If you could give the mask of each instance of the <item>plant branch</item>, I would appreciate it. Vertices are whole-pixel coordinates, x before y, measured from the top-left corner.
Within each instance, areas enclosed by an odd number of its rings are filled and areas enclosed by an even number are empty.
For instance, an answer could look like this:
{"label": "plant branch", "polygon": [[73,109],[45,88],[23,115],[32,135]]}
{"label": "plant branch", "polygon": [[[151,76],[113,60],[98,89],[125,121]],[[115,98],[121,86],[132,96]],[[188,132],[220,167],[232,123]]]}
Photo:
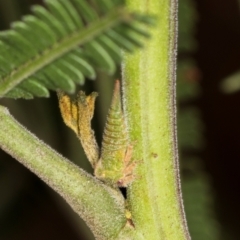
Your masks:
{"label": "plant branch", "polygon": [[115,190],[109,188],[105,185],[79,168],[68,160],[61,156],[48,146],[41,141],[35,136],[29,132],[14,119],[5,107],[0,106],[0,147],[37,175],[64,198],[70,205],[86,222],[95,235],[96,239],[107,240],[114,239],[119,233],[126,223],[124,208],[124,200],[121,194]]}
{"label": "plant branch", "polygon": [[145,48],[134,55],[125,54],[125,61],[123,67],[123,75],[124,85],[123,85],[125,109],[128,119],[128,124],[131,140],[132,142],[136,142],[134,152],[134,159],[139,160],[139,162],[136,173],[136,180],[131,186],[128,191],[128,197],[133,219],[136,229],[140,234],[142,238],[138,239],[161,239],[182,240],[190,239],[187,227],[184,213],[180,186],[178,156],[176,133],[175,81],[176,75],[176,47],[177,32],[176,28],[177,22],[177,0],[129,0],[128,5],[131,10],[154,14],[158,16],[157,28],[151,30],[152,40],[147,43]]}

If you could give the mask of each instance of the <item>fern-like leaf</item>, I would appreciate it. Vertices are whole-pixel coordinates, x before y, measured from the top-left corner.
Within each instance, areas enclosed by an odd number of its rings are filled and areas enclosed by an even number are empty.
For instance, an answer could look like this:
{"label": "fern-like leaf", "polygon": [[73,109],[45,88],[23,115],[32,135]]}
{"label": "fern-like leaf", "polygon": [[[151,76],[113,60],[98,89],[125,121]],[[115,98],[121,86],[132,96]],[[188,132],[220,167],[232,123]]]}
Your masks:
{"label": "fern-like leaf", "polygon": [[148,31],[143,30],[142,25],[151,25],[154,19],[151,17],[134,13],[129,13],[124,7],[124,1],[120,0],[93,0],[89,1],[85,0],[45,0],[46,8],[39,6],[32,7],[33,15],[24,16],[21,22],[13,22],[11,30],[0,32],[0,97],[27,98],[33,98],[34,96],[45,97],[49,96],[49,89],[54,90],[58,88],[66,91],[70,93],[74,91],[76,84],[83,84],[85,78],[94,79],[96,76],[95,69],[99,68],[107,71],[111,74],[115,71],[116,65],[121,59],[121,49],[132,51],[137,47],[142,46],[143,37],[149,37]]}

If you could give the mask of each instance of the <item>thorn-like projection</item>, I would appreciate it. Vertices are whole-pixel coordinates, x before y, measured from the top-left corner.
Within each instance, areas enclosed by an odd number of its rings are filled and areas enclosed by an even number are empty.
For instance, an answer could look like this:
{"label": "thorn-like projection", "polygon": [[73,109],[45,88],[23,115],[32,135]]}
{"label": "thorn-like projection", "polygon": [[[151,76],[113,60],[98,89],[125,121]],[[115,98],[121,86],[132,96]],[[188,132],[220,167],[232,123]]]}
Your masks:
{"label": "thorn-like projection", "polygon": [[118,79],[115,84],[113,96],[106,123],[103,136],[102,146],[100,158],[99,157],[99,150],[95,138],[93,130],[91,128],[91,121],[93,116],[95,100],[97,96],[96,91],[87,96],[81,90],[74,101],[71,101],[70,97],[61,91],[58,91],[59,103],[62,116],[65,124],[75,132],[80,140],[88,159],[92,165],[96,177],[105,182],[115,187],[126,187],[134,180],[134,176],[133,172],[136,165],[135,161],[132,161],[132,153],[133,147],[129,142],[128,134],[124,117],[121,100],[120,82]]}
{"label": "thorn-like projection", "polygon": [[133,147],[129,144],[129,140],[121,101],[120,82],[118,79],[115,84],[113,96],[106,123],[103,136],[103,140],[102,144],[101,155],[94,172],[97,178],[98,178],[113,185],[116,185],[120,187],[125,187],[134,180],[133,171],[135,167],[135,163],[131,160]]}
{"label": "thorn-like projection", "polygon": [[93,116],[94,110],[95,101],[98,94],[95,92],[93,92],[87,97],[83,91],[79,92],[76,99],[72,101],[68,95],[61,91],[56,92],[58,95],[61,114],[66,125],[72,129],[76,134],[81,142],[83,148],[87,157],[91,164],[94,169],[99,158],[99,149],[95,137],[94,132],[91,127],[91,121]]}

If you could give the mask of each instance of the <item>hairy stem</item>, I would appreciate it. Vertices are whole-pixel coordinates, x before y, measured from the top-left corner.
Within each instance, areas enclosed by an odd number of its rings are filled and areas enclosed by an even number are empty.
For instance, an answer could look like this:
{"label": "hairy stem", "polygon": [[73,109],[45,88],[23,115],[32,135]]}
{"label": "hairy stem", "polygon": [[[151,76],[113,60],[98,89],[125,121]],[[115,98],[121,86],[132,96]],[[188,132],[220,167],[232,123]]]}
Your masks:
{"label": "hairy stem", "polygon": [[152,40],[147,43],[145,48],[134,55],[125,54],[125,61],[123,67],[123,85],[125,109],[128,119],[128,124],[131,140],[136,143],[134,150],[134,158],[139,161],[136,173],[136,180],[131,186],[128,191],[128,197],[130,208],[135,226],[139,236],[137,239],[144,239],[148,240],[157,239],[185,240],[190,238],[187,227],[183,208],[180,184],[176,132],[175,86],[176,70],[176,45],[177,33],[176,29],[177,21],[177,0],[128,0],[128,5],[130,9],[157,15],[158,19],[158,27],[152,30]]}
{"label": "hairy stem", "polygon": [[95,235],[96,239],[106,240],[115,239],[126,223],[126,219],[124,213],[124,200],[121,194],[115,190],[104,185],[99,181],[88,174],[66,159],[61,156],[48,146],[38,139],[17,122],[9,113],[5,107],[0,106],[0,147],[11,155],[37,175],[64,198],[70,205],[86,222]]}

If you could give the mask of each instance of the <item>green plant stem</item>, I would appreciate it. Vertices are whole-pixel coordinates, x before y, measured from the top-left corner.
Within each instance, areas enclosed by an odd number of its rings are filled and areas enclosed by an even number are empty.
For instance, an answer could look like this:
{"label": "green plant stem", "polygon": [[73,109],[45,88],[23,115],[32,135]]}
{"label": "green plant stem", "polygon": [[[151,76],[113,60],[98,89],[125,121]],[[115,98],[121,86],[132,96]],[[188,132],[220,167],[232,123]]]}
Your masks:
{"label": "green plant stem", "polygon": [[123,84],[125,111],[127,114],[128,124],[131,140],[134,145],[134,159],[139,161],[136,171],[136,181],[128,188],[128,199],[130,208],[135,226],[138,233],[137,239],[151,240],[156,239],[182,240],[190,239],[186,223],[182,200],[179,175],[178,156],[176,134],[176,121],[175,98],[176,43],[177,35],[176,27],[177,19],[177,0],[128,0],[128,5],[131,10],[154,14],[158,16],[157,27],[151,30],[152,36],[151,41],[147,42],[145,48],[133,55],[125,54],[125,59],[123,67]]}
{"label": "green plant stem", "polygon": [[11,155],[37,175],[64,198],[77,213],[82,217],[93,232],[96,238],[96,239],[107,240],[114,239],[119,233],[126,223],[124,208],[124,200],[121,194],[115,190],[104,185],[99,181],[85,172],[69,161],[60,155],[29,132],[13,118],[5,107],[0,106],[0,147],[5,151]]}

